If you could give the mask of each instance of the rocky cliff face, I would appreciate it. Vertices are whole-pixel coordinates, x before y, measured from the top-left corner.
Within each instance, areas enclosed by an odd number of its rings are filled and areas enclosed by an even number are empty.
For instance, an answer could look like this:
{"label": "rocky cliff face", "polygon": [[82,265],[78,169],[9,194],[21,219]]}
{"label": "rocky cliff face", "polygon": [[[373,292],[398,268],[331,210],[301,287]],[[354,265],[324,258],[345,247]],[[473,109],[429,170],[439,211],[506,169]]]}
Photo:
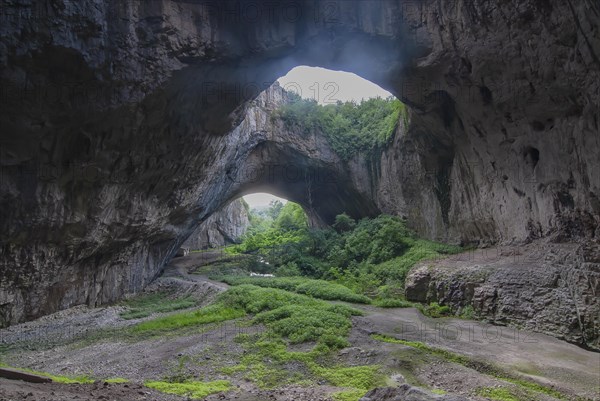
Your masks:
{"label": "rocky cliff face", "polygon": [[235,243],[239,241],[249,227],[250,223],[248,211],[243,203],[242,199],[237,199],[212,215],[199,226],[190,236],[185,242],[183,246],[193,250],[216,248]]}
{"label": "rocky cliff face", "polygon": [[[151,281],[198,224],[236,197],[249,191],[269,190],[304,204],[315,221],[329,221],[340,209],[361,215],[383,211],[404,215],[423,236],[456,242],[485,243],[521,241],[548,235],[558,240],[599,236],[600,194],[599,161],[600,5],[590,1],[451,2],[425,1],[289,1],[259,3],[251,10],[244,1],[126,1],[2,0],[0,19],[0,128],[1,136],[0,227],[2,234],[0,260],[0,324],[25,320],[79,303],[100,304],[140,289]],[[358,160],[340,172],[336,158],[318,138],[273,140],[247,111],[255,97],[278,77],[300,63],[352,71],[392,91],[411,107],[410,125],[378,160]],[[321,198],[310,189],[320,179]],[[369,179],[350,170],[369,171]]]}
{"label": "rocky cliff face", "polygon": [[427,261],[412,270],[406,279],[406,296],[409,300],[428,303],[435,302],[450,306],[454,312],[459,313],[470,307],[476,317],[498,325],[506,325],[548,334],[600,351],[600,303],[597,295],[600,291],[600,248],[597,243],[555,244],[538,241],[525,246],[478,250],[437,261]]}

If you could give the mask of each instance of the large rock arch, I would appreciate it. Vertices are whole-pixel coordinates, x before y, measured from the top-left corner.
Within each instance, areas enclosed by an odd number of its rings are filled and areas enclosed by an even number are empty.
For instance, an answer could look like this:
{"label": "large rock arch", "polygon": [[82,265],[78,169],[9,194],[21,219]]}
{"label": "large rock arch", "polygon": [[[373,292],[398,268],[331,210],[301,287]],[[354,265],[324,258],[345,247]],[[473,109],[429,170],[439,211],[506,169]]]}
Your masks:
{"label": "large rock arch", "polygon": [[1,20],[0,84],[2,88],[1,139],[0,228],[3,234],[0,261],[0,325],[17,322],[83,302],[94,305],[115,300],[124,293],[139,290],[155,276],[193,228],[237,192],[244,192],[222,176],[235,158],[237,140],[229,134],[243,120],[251,100],[294,65],[307,64],[353,71],[391,91],[411,107],[410,126],[377,161],[365,162],[376,184],[362,191],[378,210],[405,215],[421,234],[437,239],[481,243],[527,240],[538,236],[597,236],[600,210],[599,59],[598,4],[591,2],[529,1],[516,3],[412,1],[305,1],[258,3],[259,13],[250,15],[243,1],[46,1],[36,2],[4,2]]}
{"label": "large rock arch", "polygon": [[332,148],[323,133],[317,131],[304,132],[301,127],[290,128],[279,119],[274,117],[274,111],[289,102],[289,95],[285,90],[275,83],[255,99],[247,110],[246,116],[238,126],[226,136],[234,143],[235,155],[226,159],[227,163],[220,172],[225,172],[224,178],[229,184],[222,198],[226,202],[249,193],[258,192],[268,192],[300,204],[305,210],[314,225],[332,224],[336,215],[345,212],[357,218],[376,215],[381,212],[372,198],[372,194],[365,187],[361,187],[361,181],[370,181],[363,170],[354,168],[343,160]]}

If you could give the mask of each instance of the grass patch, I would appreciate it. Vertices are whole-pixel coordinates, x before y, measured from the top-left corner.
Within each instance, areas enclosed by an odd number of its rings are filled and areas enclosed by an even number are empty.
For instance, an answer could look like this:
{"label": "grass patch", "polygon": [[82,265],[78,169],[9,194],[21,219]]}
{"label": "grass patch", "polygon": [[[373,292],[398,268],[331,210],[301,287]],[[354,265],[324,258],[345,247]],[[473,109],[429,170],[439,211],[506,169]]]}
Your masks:
{"label": "grass patch", "polygon": [[425,315],[432,318],[436,318],[447,317],[453,315],[452,311],[451,311],[450,307],[444,305],[440,305],[436,302],[433,302],[428,305],[417,305],[418,309]]}
{"label": "grass patch", "polygon": [[181,383],[174,383],[159,381],[148,381],[143,384],[147,387],[154,389],[164,393],[185,396],[194,399],[201,399],[211,394],[229,391],[232,387],[230,382],[225,380],[217,380],[219,381],[205,382],[192,381]]}
{"label": "grass patch", "polygon": [[[244,378],[253,382],[260,388],[269,389],[287,384],[304,382],[308,385],[315,384],[308,375],[307,363],[312,363],[329,352],[329,348],[323,345],[318,345],[308,352],[296,352],[288,351],[288,345],[280,338],[267,338],[263,336],[258,338],[246,335],[240,335],[235,341],[243,343],[246,350],[238,365],[223,368],[221,372],[231,375],[237,373],[243,373]],[[305,372],[301,373],[296,368],[293,373],[286,368],[295,363],[300,363]]]}
{"label": "grass patch", "polygon": [[245,284],[251,284],[257,286],[268,288],[275,288],[311,296],[315,298],[327,300],[336,300],[357,303],[362,303],[367,304],[371,302],[370,298],[356,293],[350,289],[343,285],[323,280],[319,280],[302,277],[283,277],[279,278],[257,277],[224,276],[219,279],[221,281],[234,286]]}
{"label": "grass patch", "polygon": [[364,396],[367,392],[367,391],[360,389],[352,389],[354,390],[349,390],[333,393],[332,396],[333,400],[338,401],[357,401]]}
{"label": "grass patch", "polygon": [[20,368],[9,366],[3,363],[0,363],[0,367],[11,369],[27,373],[29,373],[48,378],[57,383],[68,384],[87,384],[94,383],[95,380],[90,377],[91,376],[85,375],[71,376],[57,375],[45,372],[38,371],[26,368]]}
{"label": "grass patch", "polygon": [[540,384],[526,380],[515,377],[505,376],[496,376],[496,378],[509,382],[518,386],[525,389],[535,392],[541,393],[560,399],[567,400],[566,396],[558,391]]}
{"label": "grass patch", "polygon": [[197,301],[190,297],[179,298],[175,299],[169,299],[168,294],[164,293],[154,293],[139,296],[124,302],[124,305],[129,308],[129,310],[121,313],[120,316],[125,319],[136,319],[146,317],[152,314],[170,312],[193,307],[197,305]]}
{"label": "grass patch", "polygon": [[346,401],[357,401],[370,390],[376,387],[383,386],[385,381],[380,373],[380,367],[375,365],[344,367],[340,366],[329,368],[321,367],[313,364],[309,367],[313,373],[326,380],[334,386],[348,388],[348,390],[338,392],[333,395],[333,400]]}
{"label": "grass patch", "polygon": [[315,364],[308,364],[311,372],[325,379],[334,386],[349,388],[355,390],[360,390],[367,391],[378,386],[386,384],[379,373],[380,367],[375,365],[345,367],[341,366],[329,367],[322,367]]}
{"label": "grass patch", "polygon": [[486,388],[481,388],[477,391],[477,395],[496,401],[520,401],[518,397],[515,395],[508,389],[504,388],[498,388],[484,387]]}
{"label": "grass patch", "polygon": [[315,341],[333,348],[342,348],[348,345],[346,338],[351,327],[350,316],[355,315],[361,315],[360,311],[341,305],[332,305],[326,302],[306,296],[272,288],[265,288],[244,284],[232,288],[219,296],[219,302],[229,308],[236,310],[242,310],[251,314],[255,314],[254,322],[264,324],[268,329],[270,334],[287,338],[293,343]]}
{"label": "grass patch", "polygon": [[376,340],[409,346],[429,354],[437,356],[450,362],[457,363],[477,371],[480,373],[491,376],[497,379],[514,384],[525,390],[541,393],[563,400],[569,399],[564,394],[552,388],[527,380],[518,377],[498,367],[491,364],[475,360],[443,349],[432,347],[421,342],[403,340],[388,336],[377,334],[371,336]]}
{"label": "grass patch", "polygon": [[104,382],[112,384],[118,384],[127,383],[131,382],[127,379],[121,378],[108,378],[110,379],[105,379]]}
{"label": "grass patch", "polygon": [[[385,383],[383,376],[379,372],[380,366],[355,366],[351,367],[339,366],[323,366],[324,362],[331,353],[331,348],[320,342],[309,351],[289,351],[287,343],[281,338],[258,339],[243,335],[237,340],[243,342],[247,351],[238,365],[222,369],[222,372],[227,374],[244,373],[245,378],[255,383],[258,387],[267,389],[293,383],[303,383],[307,385],[313,385],[317,382],[324,380],[332,385],[349,389],[336,394],[340,400],[357,400],[369,390]],[[290,365],[295,366],[294,372],[287,371]],[[360,396],[356,397],[360,392]]]}
{"label": "grass patch", "polygon": [[424,343],[416,341],[411,341],[403,340],[388,336],[377,334],[373,334],[372,338],[379,341],[390,343],[406,345],[439,357],[451,362],[466,365],[470,363],[471,359],[467,357],[442,349],[429,346]]}
{"label": "grass patch", "polygon": [[221,322],[238,318],[245,316],[244,310],[228,307],[218,303],[207,307],[194,311],[180,313],[142,322],[134,326],[130,329],[132,334],[141,334],[158,333],[171,330],[175,330],[187,327]]}
{"label": "grass patch", "polygon": [[[254,322],[263,324],[268,329],[264,334],[255,336],[241,335],[236,338],[236,342],[241,342],[247,350],[239,364],[222,370],[226,374],[243,373],[245,378],[255,383],[262,388],[274,388],[285,384],[303,382],[314,383],[318,380],[325,380],[333,385],[346,388],[355,392],[359,390],[364,393],[379,383],[384,383],[378,372],[379,366],[364,366],[350,367],[336,366],[328,367],[323,364],[332,351],[349,345],[347,339],[351,326],[350,316],[361,313],[344,305],[333,305],[327,302],[307,296],[275,288],[265,288],[247,284],[241,284],[220,295],[219,301],[230,307],[243,310],[250,314],[255,314]],[[315,343],[308,351],[288,351],[288,343]]]}

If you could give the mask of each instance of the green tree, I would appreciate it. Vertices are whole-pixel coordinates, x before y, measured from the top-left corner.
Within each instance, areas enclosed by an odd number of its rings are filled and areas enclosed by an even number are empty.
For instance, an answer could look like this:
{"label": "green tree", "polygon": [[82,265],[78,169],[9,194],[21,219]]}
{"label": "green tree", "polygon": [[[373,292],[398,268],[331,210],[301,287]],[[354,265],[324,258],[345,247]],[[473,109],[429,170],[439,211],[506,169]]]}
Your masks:
{"label": "green tree", "polygon": [[390,97],[385,99],[379,98],[368,99],[360,103],[352,102],[343,102],[322,106],[313,100],[306,100],[295,96],[290,103],[283,106],[273,115],[275,119],[279,118],[287,126],[292,129],[300,129],[304,132],[321,131],[326,137],[335,151],[344,159],[349,159],[361,152],[371,152],[387,144],[392,138],[401,116],[406,126],[408,116],[404,105],[397,99]]}
{"label": "green tree", "polygon": [[333,227],[336,231],[340,233],[352,230],[356,225],[356,221],[350,217],[350,216],[345,213],[336,216],[335,221],[333,225]]}
{"label": "green tree", "polygon": [[276,221],[285,205],[281,201],[277,200],[273,200],[269,203],[269,207],[267,210],[267,214],[271,217],[273,221]]}
{"label": "green tree", "polygon": [[286,231],[295,231],[303,229],[308,226],[307,217],[304,211],[301,206],[297,204],[292,202],[288,202],[281,210],[275,222],[274,227]]}

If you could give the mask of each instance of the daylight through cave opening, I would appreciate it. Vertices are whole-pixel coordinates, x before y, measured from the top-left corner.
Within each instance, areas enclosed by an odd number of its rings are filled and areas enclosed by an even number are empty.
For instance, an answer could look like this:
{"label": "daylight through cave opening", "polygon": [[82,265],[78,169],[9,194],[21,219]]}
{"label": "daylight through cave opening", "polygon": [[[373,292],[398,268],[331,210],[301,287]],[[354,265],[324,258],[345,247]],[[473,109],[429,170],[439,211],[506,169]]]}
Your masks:
{"label": "daylight through cave opening", "polygon": [[311,226],[322,226],[333,223],[335,216],[341,213],[347,213],[354,218],[373,216],[380,213],[367,189],[356,185],[367,175],[376,174],[377,168],[376,161],[393,140],[398,130],[406,128],[408,116],[403,104],[382,88],[352,73],[299,65],[256,97],[245,118],[231,134],[244,150],[228,168],[226,174],[231,183],[227,195],[222,197],[224,204],[246,194],[256,192],[269,192],[300,204],[308,214]]}

